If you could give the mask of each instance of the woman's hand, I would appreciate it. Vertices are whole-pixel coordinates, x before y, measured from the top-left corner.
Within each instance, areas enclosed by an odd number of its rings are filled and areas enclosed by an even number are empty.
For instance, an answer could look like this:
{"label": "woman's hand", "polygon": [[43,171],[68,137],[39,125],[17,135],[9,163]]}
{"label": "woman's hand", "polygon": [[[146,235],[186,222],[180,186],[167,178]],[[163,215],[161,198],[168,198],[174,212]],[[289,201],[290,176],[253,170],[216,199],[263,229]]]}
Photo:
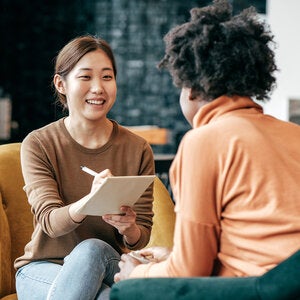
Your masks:
{"label": "woman's hand", "polygon": [[170,249],[169,249],[165,247],[152,247],[148,248],[145,248],[138,251],[139,254],[149,259],[150,261],[155,262],[160,262],[166,260],[169,256],[171,252]]}
{"label": "woman's hand", "polygon": [[[121,262],[120,260],[119,265],[120,270],[119,272],[115,274],[114,279],[115,282],[122,281],[120,280],[128,279],[134,268],[140,264],[142,264],[139,260],[134,258],[134,254],[133,256],[129,254],[123,254],[121,257]],[[157,263],[166,260],[169,256],[171,252],[170,249],[163,247],[150,247],[152,248],[147,248],[137,251],[133,251],[137,253],[137,256],[141,256],[145,258],[150,262],[155,262]]]}
{"label": "woman's hand", "polygon": [[130,207],[126,206],[123,206],[120,208],[123,214],[117,215],[119,214],[107,214],[103,216],[102,217],[103,220],[109,224],[115,227],[121,235],[123,235],[126,241],[129,245],[133,245],[137,243],[140,238],[141,234],[141,232],[139,228],[136,223],[136,213]]}
{"label": "woman's hand", "polygon": [[110,170],[108,169],[106,169],[96,175],[93,181],[90,194],[91,193],[95,192],[103,182],[105,178],[113,176]]}
{"label": "woman's hand", "polygon": [[[70,205],[69,209],[69,213],[73,221],[78,223],[82,222],[86,215],[80,214],[79,214],[76,212],[78,208],[79,207],[80,207],[82,202],[84,201],[85,197],[89,196],[90,195],[86,195],[86,196]],[[96,190],[98,189],[99,185],[101,185],[103,181],[106,177],[112,176],[112,175],[109,169],[105,169],[105,170],[101,172],[97,175],[95,177],[92,185],[91,192],[92,193]]]}
{"label": "woman's hand", "polygon": [[123,254],[119,263],[120,272],[116,273],[114,277],[114,281],[117,282],[128,278],[135,267],[141,264],[141,262],[127,254]]}
{"label": "woman's hand", "polygon": [[[130,207],[126,206],[121,207],[122,214],[107,214],[101,217],[103,220],[117,229],[120,234],[124,236],[125,239],[128,244],[133,245],[139,241],[141,234],[140,228],[136,225],[136,214]],[[110,177],[113,176],[109,169],[105,169],[105,170],[101,172],[95,176],[91,190],[91,193],[98,189],[99,185],[101,185],[106,177]]]}

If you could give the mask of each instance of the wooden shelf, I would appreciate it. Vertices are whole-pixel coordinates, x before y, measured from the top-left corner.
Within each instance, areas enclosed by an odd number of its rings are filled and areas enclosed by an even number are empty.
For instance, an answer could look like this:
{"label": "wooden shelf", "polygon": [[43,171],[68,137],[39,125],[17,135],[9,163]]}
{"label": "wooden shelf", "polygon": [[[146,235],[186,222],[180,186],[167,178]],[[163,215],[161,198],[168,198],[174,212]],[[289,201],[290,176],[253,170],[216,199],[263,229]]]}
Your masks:
{"label": "wooden shelf", "polygon": [[168,129],[164,128],[160,128],[155,126],[128,126],[130,127],[125,127],[134,133],[142,137],[146,140],[147,140],[149,144],[158,145],[164,145],[168,143],[169,142],[169,138]]}

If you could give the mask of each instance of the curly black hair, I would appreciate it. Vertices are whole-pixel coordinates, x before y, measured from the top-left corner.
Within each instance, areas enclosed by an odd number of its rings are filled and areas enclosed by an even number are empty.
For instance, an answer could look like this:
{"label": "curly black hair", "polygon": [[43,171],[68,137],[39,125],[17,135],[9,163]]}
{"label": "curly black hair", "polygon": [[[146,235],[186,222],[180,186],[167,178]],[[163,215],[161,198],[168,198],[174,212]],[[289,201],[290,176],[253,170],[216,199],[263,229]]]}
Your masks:
{"label": "curly black hair", "polygon": [[232,7],[227,0],[215,0],[211,5],[201,8],[194,8],[190,11],[191,15],[190,21],[174,28],[163,38],[166,44],[165,55],[157,67],[168,69],[173,79],[174,86],[192,88],[193,96],[200,96],[203,100],[210,101],[222,95],[230,96],[235,95],[254,97],[258,100],[269,100],[269,94],[277,81],[273,74],[277,69],[275,62],[274,53],[270,46],[274,41],[268,26],[258,16],[254,7],[243,10],[240,14],[232,16]]}

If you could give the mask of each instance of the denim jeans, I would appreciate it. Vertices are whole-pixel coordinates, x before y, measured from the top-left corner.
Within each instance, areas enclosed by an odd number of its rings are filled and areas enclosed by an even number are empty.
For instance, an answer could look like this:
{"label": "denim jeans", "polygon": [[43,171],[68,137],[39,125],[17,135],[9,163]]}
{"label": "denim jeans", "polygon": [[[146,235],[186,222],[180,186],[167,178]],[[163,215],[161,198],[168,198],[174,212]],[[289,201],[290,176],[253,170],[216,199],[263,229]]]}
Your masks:
{"label": "denim jeans", "polygon": [[101,240],[97,239],[87,239],[76,246],[69,255],[65,257],[63,266],[58,264],[46,261],[40,261],[32,262],[22,267],[17,271],[16,278],[16,287],[18,296],[18,300],[91,300],[109,299],[110,286],[113,284],[114,274],[119,271],[118,263],[120,259],[120,255],[108,244]]}

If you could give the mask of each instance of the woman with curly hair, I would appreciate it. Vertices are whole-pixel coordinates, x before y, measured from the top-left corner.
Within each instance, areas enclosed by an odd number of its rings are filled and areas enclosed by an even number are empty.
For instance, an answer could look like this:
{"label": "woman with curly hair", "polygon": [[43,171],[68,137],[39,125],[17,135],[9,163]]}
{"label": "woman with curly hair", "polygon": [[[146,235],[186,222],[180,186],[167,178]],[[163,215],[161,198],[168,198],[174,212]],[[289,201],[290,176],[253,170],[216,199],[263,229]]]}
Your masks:
{"label": "woman with curly hair", "polygon": [[154,261],[147,264],[141,264],[128,255],[123,255],[119,264],[121,271],[115,275],[115,282],[130,277],[181,277],[204,276],[257,276],[265,273],[300,248],[300,198],[299,193],[300,171],[300,129],[298,125],[282,121],[263,113],[263,108],[257,102],[268,100],[275,83],[274,73],[277,69],[272,48],[273,37],[267,26],[258,18],[254,8],[247,9],[232,17],[232,7],[226,0],[215,0],[211,6],[192,9],[190,21],[171,30],[165,37],[166,53],[160,65],[170,71],[175,85],[181,89],[180,102],[183,113],[193,128],[183,138],[170,171],[170,178],[176,204],[176,221],[173,248],[168,255],[166,250],[158,248],[141,250],[141,255],[152,255]]}

